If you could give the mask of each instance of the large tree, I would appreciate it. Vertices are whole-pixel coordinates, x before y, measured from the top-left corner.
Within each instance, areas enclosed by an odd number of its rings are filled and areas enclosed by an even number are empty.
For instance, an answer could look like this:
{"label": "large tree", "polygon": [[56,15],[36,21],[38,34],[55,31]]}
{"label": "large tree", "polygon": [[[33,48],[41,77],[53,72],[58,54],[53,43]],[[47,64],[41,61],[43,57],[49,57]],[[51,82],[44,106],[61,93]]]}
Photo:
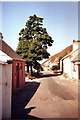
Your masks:
{"label": "large tree", "polygon": [[32,71],[32,66],[34,67],[35,65],[39,67],[39,65],[37,61],[39,60],[43,60],[41,59],[46,58],[44,59],[49,58],[50,54],[47,51],[48,46],[52,46],[53,41],[51,37],[49,35],[46,30],[46,28],[42,28],[43,22],[44,19],[40,17],[38,17],[35,15],[31,16],[30,16],[26,23],[25,28],[22,29],[19,34],[20,36],[18,46],[16,50],[17,53],[21,55],[24,60],[26,60],[26,63],[28,68],[27,72],[29,72],[29,65],[31,69],[31,73]]}

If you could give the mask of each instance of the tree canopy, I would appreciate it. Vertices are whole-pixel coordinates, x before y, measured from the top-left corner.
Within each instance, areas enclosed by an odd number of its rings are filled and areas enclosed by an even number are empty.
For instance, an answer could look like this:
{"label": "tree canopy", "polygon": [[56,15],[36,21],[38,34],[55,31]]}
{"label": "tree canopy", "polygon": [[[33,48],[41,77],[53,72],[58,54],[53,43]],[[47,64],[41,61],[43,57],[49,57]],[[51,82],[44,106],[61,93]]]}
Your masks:
{"label": "tree canopy", "polygon": [[44,18],[38,17],[34,14],[34,15],[29,17],[29,21],[28,19],[25,26],[26,27],[21,29],[23,30],[20,30],[19,36],[20,34],[18,46],[16,50],[17,53],[22,56],[23,59],[26,60],[27,66],[32,66],[30,67],[34,66],[32,67],[36,66],[34,65],[39,66],[38,62],[36,61],[41,60],[44,58],[44,59],[49,58],[50,54],[47,51],[48,46],[52,46],[53,41],[51,37],[47,32],[46,28],[44,28],[42,27]]}

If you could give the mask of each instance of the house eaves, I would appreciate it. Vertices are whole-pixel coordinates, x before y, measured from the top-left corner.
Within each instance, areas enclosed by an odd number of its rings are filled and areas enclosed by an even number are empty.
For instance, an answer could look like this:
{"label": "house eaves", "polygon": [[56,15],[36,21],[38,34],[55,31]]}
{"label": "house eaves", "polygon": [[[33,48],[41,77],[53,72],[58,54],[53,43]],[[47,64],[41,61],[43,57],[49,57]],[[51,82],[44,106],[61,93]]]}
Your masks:
{"label": "house eaves", "polygon": [[80,48],[76,50],[71,52],[62,58],[61,60],[63,60],[69,57],[73,60],[75,56],[71,56],[75,53],[77,53],[78,56],[78,51]]}
{"label": "house eaves", "polygon": [[6,42],[0,39],[0,50],[6,54],[7,55],[14,60],[20,60],[25,61],[21,58],[22,57],[18,55]]}
{"label": "house eaves", "polygon": [[72,62],[76,62],[80,61],[80,53],[77,55],[76,56],[72,61]]}

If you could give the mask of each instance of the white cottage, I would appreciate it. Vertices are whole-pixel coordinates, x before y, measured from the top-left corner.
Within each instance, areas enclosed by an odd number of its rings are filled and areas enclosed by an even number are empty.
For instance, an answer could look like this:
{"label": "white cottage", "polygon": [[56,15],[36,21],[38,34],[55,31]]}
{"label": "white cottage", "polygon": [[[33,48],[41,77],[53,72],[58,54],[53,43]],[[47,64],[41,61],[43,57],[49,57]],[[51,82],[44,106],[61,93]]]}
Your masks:
{"label": "white cottage", "polygon": [[71,77],[69,78],[80,79],[80,40],[75,41],[74,39],[73,41],[73,49],[71,53],[70,53],[66,56],[61,59],[62,67],[62,69],[63,73],[67,73],[67,76]]}

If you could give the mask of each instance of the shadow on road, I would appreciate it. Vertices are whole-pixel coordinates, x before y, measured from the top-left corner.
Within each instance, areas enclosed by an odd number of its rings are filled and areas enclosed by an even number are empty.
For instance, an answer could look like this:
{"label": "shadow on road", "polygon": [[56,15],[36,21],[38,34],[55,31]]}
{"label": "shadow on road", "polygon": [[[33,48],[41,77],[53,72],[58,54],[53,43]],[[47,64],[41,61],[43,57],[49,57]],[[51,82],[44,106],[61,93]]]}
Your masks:
{"label": "shadow on road", "polygon": [[29,107],[31,108],[24,109],[17,114],[18,115],[13,118],[17,118],[22,120],[26,119],[24,120],[29,119],[33,119],[36,120],[34,119],[42,120],[44,119],[40,118],[39,118],[35,116],[29,115],[29,114],[31,111],[32,110],[36,108],[37,107]]}
{"label": "shadow on road", "polygon": [[48,81],[49,89],[50,93],[54,96],[54,95],[65,100],[75,100],[76,98],[75,94],[74,93],[70,87],[63,85],[61,85],[56,82],[57,80],[57,78],[55,82],[55,80],[50,80]]}
{"label": "shadow on road", "polygon": [[16,118],[20,119],[24,118],[23,119],[27,118],[40,119],[34,116],[28,115],[32,109],[35,109],[35,107],[32,107],[25,109],[25,107],[34,95],[38,88],[40,84],[40,82],[27,82],[23,89],[22,89],[18,91],[14,94],[13,93],[12,100],[12,118]]}
{"label": "shadow on road", "polygon": [[43,78],[43,77],[47,77],[58,76],[63,75],[61,74],[56,73],[50,74],[43,74],[41,73],[40,77]]}

